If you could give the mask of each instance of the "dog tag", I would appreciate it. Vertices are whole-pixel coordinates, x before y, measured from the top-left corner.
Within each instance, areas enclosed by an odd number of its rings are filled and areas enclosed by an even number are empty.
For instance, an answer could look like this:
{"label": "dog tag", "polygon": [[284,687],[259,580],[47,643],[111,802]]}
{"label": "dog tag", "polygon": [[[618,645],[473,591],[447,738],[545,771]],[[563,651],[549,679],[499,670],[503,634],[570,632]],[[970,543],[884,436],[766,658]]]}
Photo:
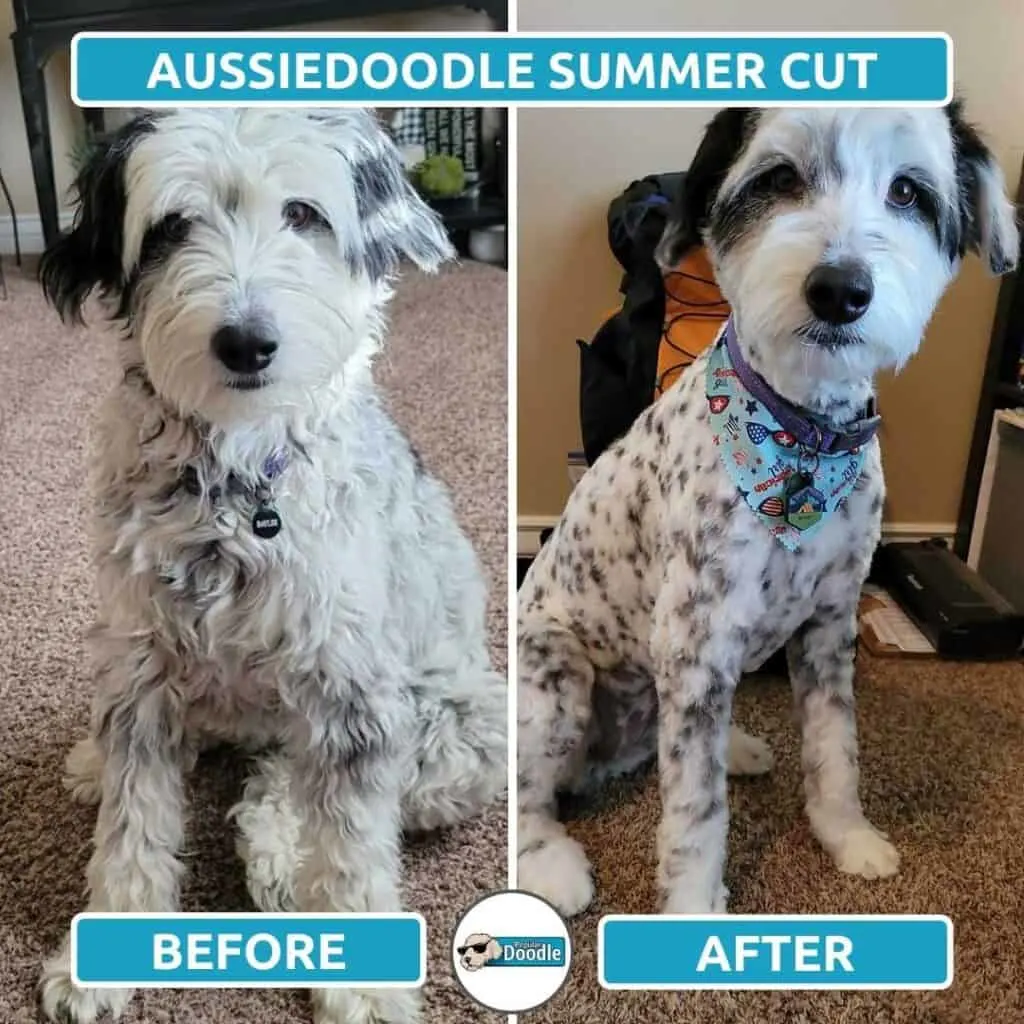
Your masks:
{"label": "dog tag", "polygon": [[271,539],[280,532],[282,524],[281,518],[275,507],[262,502],[256,509],[252,521],[253,532],[262,539]]}
{"label": "dog tag", "polygon": [[808,529],[820,521],[825,512],[825,499],[822,493],[813,486],[813,477],[806,473],[794,473],[787,481],[784,492],[785,518],[788,524],[801,531]]}

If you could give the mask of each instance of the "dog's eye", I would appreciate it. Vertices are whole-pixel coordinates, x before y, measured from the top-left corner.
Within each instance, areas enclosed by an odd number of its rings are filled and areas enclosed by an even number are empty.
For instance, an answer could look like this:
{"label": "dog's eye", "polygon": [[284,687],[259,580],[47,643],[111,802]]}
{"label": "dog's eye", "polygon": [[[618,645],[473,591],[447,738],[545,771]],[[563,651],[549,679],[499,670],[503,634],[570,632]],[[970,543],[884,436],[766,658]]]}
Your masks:
{"label": "dog's eye", "polygon": [[894,207],[901,209],[907,209],[913,207],[918,201],[918,192],[916,186],[910,179],[904,176],[897,176],[890,185],[887,196],[887,202]]}
{"label": "dog's eye", "polygon": [[187,240],[191,226],[191,220],[178,213],[170,213],[147,230],[143,238],[140,249],[139,264],[143,268],[161,261],[176,247],[181,245]]}
{"label": "dog's eye", "polygon": [[285,221],[289,227],[297,231],[303,231],[318,227],[327,228],[329,224],[321,213],[308,203],[298,200],[293,200],[286,203],[283,210],[283,214]]}
{"label": "dog's eye", "polygon": [[166,216],[160,226],[163,234],[167,240],[176,243],[181,243],[187,238],[190,225],[189,220],[180,214],[173,213]]}
{"label": "dog's eye", "polygon": [[796,169],[791,164],[780,164],[765,174],[765,183],[772,192],[782,195],[793,195],[801,190],[803,183]]}

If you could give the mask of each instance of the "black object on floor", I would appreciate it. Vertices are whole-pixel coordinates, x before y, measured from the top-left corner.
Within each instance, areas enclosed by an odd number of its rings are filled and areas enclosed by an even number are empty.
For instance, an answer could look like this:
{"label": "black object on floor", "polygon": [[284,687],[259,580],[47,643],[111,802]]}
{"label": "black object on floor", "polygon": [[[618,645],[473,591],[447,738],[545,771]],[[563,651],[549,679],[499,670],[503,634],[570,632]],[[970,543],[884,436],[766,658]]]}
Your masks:
{"label": "black object on floor", "polygon": [[533,561],[532,557],[517,556],[517,589],[521,587],[524,581],[527,572]]}
{"label": "black object on floor", "polygon": [[995,660],[1019,657],[1024,649],[1024,616],[943,544],[928,541],[920,543],[895,543],[882,546],[877,553],[876,566],[878,579],[925,634],[941,657],[962,660]]}

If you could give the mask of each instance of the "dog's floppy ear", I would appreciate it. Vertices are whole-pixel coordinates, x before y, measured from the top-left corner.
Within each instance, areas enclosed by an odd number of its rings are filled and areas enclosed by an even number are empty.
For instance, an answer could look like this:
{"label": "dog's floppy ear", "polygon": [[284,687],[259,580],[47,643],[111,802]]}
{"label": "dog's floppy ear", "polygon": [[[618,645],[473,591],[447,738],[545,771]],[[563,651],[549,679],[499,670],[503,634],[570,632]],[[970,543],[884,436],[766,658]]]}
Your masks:
{"label": "dog's floppy ear", "polygon": [[433,272],[445,261],[454,258],[455,252],[440,217],[417,192],[408,179],[399,150],[375,116],[366,110],[313,110],[307,115],[322,124],[332,138],[331,144],[345,159],[349,165],[355,197],[358,230],[342,240],[345,256],[356,270],[364,270],[372,280],[388,277],[396,271],[401,258],[405,256],[423,270]]}
{"label": "dog's floppy ear", "polygon": [[140,115],[117,131],[108,142],[98,144],[77,175],[74,186],[76,208],[72,227],[47,248],[41,259],[39,276],[45,295],[64,320],[80,321],[83,304],[91,292],[97,288],[104,297],[119,294],[124,287],[123,252],[123,223],[126,201],[124,175],[125,164],[135,144],[141,136],[153,130],[154,115]]}
{"label": "dog's floppy ear", "polygon": [[502,946],[495,938],[491,938],[486,948],[485,954],[488,961],[493,961],[499,959],[502,955]]}
{"label": "dog's floppy ear", "polygon": [[673,269],[689,248],[702,243],[702,232],[723,181],[745,145],[758,116],[755,110],[727,108],[719,112],[708,124],[701,142],[688,170],[655,254],[658,264],[665,270]]}
{"label": "dog's floppy ear", "polygon": [[970,250],[981,256],[995,275],[1005,273],[1017,266],[1020,244],[1016,210],[1007,196],[1004,176],[999,165],[975,128],[963,119],[963,100],[955,99],[947,109],[955,152],[957,181],[959,186],[960,252]]}

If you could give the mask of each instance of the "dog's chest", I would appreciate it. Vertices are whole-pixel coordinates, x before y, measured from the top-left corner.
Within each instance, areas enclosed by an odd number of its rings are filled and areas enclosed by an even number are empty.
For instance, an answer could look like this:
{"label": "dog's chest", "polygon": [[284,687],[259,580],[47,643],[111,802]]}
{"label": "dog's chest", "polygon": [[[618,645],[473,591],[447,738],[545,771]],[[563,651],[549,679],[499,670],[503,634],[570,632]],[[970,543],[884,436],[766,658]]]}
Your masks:
{"label": "dog's chest", "polygon": [[[873,531],[866,520],[862,527],[845,521],[830,524],[815,537],[814,541],[794,552],[786,550],[773,539],[763,548],[766,556],[760,563],[756,579],[741,570],[738,574],[743,581],[739,589],[750,601],[750,610],[740,634],[747,637],[743,658],[743,671],[752,671],[758,668],[824,605],[840,600],[856,588],[864,574],[874,546]],[[763,525],[758,522],[751,527],[765,533]]]}
{"label": "dog's chest", "polygon": [[609,666],[623,660],[647,664],[652,631],[659,617],[672,617],[682,631],[688,617],[716,607],[715,622],[732,622],[737,636],[747,637],[743,660],[748,668],[764,660],[790,637],[837,585],[862,578],[877,539],[883,487],[876,445],[871,450],[857,485],[843,509],[832,513],[809,540],[795,551],[787,550],[752,511],[721,463],[710,427],[701,374],[691,370],[676,387],[640,417],[628,435],[599,458],[575,490],[554,537],[539,557],[524,592],[522,609],[559,605],[558,613],[583,640],[594,663]]}
{"label": "dog's chest", "polygon": [[169,498],[143,499],[135,490],[130,515],[101,517],[100,599],[118,615],[144,620],[192,665],[198,678],[206,667],[215,666],[220,673],[254,678],[273,660],[278,670],[300,657],[299,647],[329,632],[329,617],[338,601],[344,599],[345,589],[329,572],[331,561],[310,509],[284,492],[273,503],[281,520],[281,530],[273,537],[261,537],[252,523],[257,505],[248,495],[221,496],[217,501],[178,492]]}

